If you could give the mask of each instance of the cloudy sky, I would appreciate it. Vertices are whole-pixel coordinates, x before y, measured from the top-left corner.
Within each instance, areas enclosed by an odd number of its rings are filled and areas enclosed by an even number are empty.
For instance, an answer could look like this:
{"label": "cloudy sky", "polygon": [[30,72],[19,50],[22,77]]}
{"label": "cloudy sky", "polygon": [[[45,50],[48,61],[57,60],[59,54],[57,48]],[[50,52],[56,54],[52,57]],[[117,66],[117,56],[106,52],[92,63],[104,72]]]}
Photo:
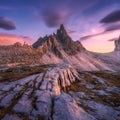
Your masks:
{"label": "cloudy sky", "polygon": [[4,41],[5,40],[9,37],[13,36],[17,38],[20,37],[27,39],[27,42],[31,43],[35,41],[41,36],[43,36],[47,34],[50,34],[56,31],[60,24],[64,24],[67,30],[71,37],[75,40],[80,40],[85,47],[89,50],[97,52],[108,52],[113,50],[114,48],[114,39],[118,37],[120,33],[120,0],[0,0],[0,37],[5,38]]}

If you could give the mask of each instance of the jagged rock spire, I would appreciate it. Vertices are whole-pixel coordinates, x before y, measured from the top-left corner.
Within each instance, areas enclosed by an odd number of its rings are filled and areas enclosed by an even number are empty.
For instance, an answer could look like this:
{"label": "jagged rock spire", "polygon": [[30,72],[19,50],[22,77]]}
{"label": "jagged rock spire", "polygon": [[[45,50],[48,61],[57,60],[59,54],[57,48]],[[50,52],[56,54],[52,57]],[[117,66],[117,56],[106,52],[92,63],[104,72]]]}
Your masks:
{"label": "jagged rock spire", "polygon": [[60,27],[60,31],[63,33],[67,33],[65,28],[63,24],[61,24]]}
{"label": "jagged rock spire", "polygon": [[61,24],[59,29],[57,31],[57,35],[63,35],[63,36],[67,35],[67,32],[63,24]]}

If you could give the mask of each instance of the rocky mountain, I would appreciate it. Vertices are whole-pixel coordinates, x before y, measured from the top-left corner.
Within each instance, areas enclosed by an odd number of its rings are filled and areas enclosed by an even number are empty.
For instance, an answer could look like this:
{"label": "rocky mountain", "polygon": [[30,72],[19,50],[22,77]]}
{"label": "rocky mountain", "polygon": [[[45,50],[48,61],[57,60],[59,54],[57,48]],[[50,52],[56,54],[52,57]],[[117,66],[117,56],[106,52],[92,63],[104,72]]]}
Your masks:
{"label": "rocky mountain", "polygon": [[83,51],[81,50],[85,50],[85,49],[79,41],[76,41],[76,42],[71,39],[67,33],[63,25],[62,26],[61,24],[60,29],[58,29],[56,35],[55,33],[52,35],[43,37],[42,39],[41,37],[37,40],[39,41],[37,41],[33,44],[33,48],[39,48],[43,47],[45,51],[44,52],[46,53],[50,51],[52,51],[52,52],[57,54],[55,55],[59,55],[55,52],[58,51],[60,54],[61,50],[65,50],[63,51],[65,52],[69,55],[73,55],[77,53]]}
{"label": "rocky mountain", "polygon": [[32,46],[25,45],[21,45],[15,46],[17,45],[4,46],[0,46],[0,63],[3,67],[3,63],[4,65],[13,64],[64,64],[64,63],[68,64],[73,65],[77,68],[79,68],[82,70],[88,71],[95,70],[111,70],[110,68],[101,61],[99,59],[99,61],[90,54],[89,53],[82,45],[79,41],[74,41],[70,38],[63,25],[62,24],[58,30],[57,30],[56,34],[51,35],[43,37],[44,38],[40,37]]}
{"label": "rocky mountain", "polygon": [[81,70],[110,70],[110,68],[108,67],[100,61],[99,61],[90,55],[87,51],[82,45],[79,41],[74,41],[70,38],[63,25],[61,25],[59,29],[58,28],[56,35],[55,33],[52,35],[43,37],[43,38],[40,37],[32,46],[34,47],[32,48],[39,49],[41,51],[42,51],[43,56],[42,57],[42,61],[44,61],[44,63],[64,63],[64,62],[75,66],[81,68]]}

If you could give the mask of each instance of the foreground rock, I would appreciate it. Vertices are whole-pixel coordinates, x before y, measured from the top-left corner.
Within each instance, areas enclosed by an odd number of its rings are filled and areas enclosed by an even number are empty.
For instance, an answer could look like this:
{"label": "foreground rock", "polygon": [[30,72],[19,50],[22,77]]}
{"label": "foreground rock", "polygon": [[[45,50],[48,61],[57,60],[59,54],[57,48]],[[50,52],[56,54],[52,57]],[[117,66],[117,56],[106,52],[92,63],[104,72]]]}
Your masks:
{"label": "foreground rock", "polygon": [[76,102],[70,95],[63,93],[61,95],[56,97],[55,99],[54,106],[54,111],[55,109],[53,116],[53,120],[69,120],[67,119],[72,120],[96,120],[95,117],[92,116],[86,112],[80,107],[78,106]]}
{"label": "foreground rock", "polygon": [[54,67],[54,66],[49,68],[45,71],[42,73],[33,75],[13,82],[1,82],[0,85],[0,119],[3,120],[69,120],[101,120],[105,119],[106,120],[110,120],[119,119],[120,115],[120,106],[119,108],[120,103],[119,99],[118,99],[120,95],[120,89],[118,88],[119,84],[115,86],[112,81],[107,81],[104,79],[87,72],[82,73],[72,67],[72,66],[64,64],[59,66]]}

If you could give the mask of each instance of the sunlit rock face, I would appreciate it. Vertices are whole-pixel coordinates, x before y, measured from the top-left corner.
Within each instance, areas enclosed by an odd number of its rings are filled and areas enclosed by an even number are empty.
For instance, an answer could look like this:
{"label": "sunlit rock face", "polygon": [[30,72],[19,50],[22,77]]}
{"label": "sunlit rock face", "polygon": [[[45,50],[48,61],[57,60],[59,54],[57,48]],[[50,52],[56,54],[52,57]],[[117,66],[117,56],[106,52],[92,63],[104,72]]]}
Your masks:
{"label": "sunlit rock face", "polygon": [[115,51],[120,51],[120,38],[119,36],[118,40],[115,41]]}

